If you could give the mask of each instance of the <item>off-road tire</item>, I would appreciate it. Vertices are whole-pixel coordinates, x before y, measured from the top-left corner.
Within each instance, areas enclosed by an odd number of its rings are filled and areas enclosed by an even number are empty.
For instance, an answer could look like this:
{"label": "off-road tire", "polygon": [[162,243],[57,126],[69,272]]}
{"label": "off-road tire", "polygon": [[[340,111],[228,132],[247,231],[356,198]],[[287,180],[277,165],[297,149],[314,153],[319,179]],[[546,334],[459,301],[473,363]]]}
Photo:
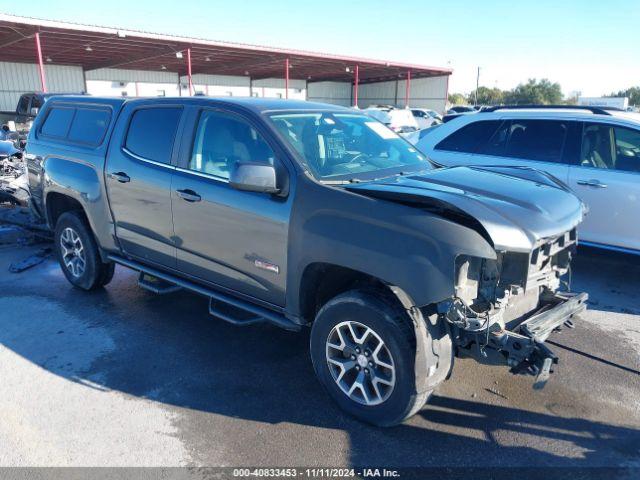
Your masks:
{"label": "off-road tire", "polygon": [[[416,346],[415,334],[411,318],[395,298],[382,292],[363,290],[352,290],[339,295],[330,300],[320,309],[312,326],[310,345],[312,363],[319,380],[336,403],[344,410],[360,420],[379,426],[391,426],[399,424],[422,408],[435,387],[437,382],[429,382],[429,390],[418,393],[415,385],[424,385],[427,379],[417,379],[415,366]],[[334,327],[346,321],[355,321],[373,330],[384,342],[393,359],[395,367],[395,384],[387,399],[376,405],[366,405],[354,400],[343,391],[333,376],[328,363],[327,342]],[[438,364],[437,372],[432,371],[430,376],[443,380],[449,371],[451,364],[446,358]],[[432,352],[438,349],[429,334],[427,349]]]}
{"label": "off-road tire", "polygon": [[[57,259],[66,278],[75,287],[89,291],[105,286],[112,280],[115,266],[113,262],[102,262],[95,238],[84,216],[80,212],[71,211],[63,213],[57,220],[54,235],[54,247]],[[76,234],[82,247],[84,266],[81,274],[75,276],[65,263],[61,237],[66,230],[69,235],[69,229]]]}

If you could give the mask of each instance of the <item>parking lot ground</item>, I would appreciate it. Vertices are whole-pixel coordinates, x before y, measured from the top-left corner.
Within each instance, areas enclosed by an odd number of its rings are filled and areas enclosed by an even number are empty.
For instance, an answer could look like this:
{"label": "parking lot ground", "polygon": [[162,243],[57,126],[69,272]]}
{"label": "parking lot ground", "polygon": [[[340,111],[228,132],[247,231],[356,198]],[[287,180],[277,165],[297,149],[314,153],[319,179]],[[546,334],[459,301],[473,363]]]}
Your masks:
{"label": "parking lot ground", "polygon": [[41,248],[11,245],[0,247],[0,466],[351,466],[503,466],[640,467],[640,263],[637,258],[581,251],[574,265],[573,287],[591,293],[590,309],[578,326],[550,337],[561,362],[545,390],[533,391],[531,377],[515,377],[502,367],[477,364],[469,359],[457,359],[453,374],[421,412],[401,426],[381,430],[358,422],[338,411],[316,381],[308,355],[308,332],[295,334],[267,326],[235,327],[207,316],[207,300],[184,291],[159,297],[137,288],[135,273],[118,267],[114,281],[105,289],[91,293],[77,291],[67,283],[53,258],[19,274],[10,273],[7,266]]}

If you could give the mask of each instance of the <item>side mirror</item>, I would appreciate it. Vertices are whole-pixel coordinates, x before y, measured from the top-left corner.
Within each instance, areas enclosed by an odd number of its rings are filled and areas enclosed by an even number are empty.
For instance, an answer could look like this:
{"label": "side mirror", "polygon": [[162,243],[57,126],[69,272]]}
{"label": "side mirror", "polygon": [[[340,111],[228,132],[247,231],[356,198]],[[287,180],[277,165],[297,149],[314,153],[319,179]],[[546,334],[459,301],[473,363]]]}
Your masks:
{"label": "side mirror", "polygon": [[30,110],[30,116],[34,116],[33,117],[37,116],[38,112],[39,112],[39,108],[35,107],[32,107]]}
{"label": "side mirror", "polygon": [[229,184],[234,188],[239,190],[275,194],[281,190],[277,187],[276,170],[274,166],[269,164],[243,162],[241,163],[236,163],[231,172],[229,180]]}

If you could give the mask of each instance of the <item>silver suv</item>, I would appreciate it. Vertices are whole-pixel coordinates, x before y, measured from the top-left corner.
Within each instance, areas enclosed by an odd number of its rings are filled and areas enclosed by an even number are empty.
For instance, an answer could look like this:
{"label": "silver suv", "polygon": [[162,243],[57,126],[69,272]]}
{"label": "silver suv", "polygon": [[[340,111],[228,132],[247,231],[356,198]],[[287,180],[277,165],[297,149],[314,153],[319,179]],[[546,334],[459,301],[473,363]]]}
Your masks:
{"label": "silver suv", "polygon": [[461,165],[502,165],[531,167],[548,172],[570,186],[591,210],[580,227],[580,243],[588,245],[640,254],[640,177],[640,114],[596,107],[523,106],[519,107],[489,107],[475,114],[462,115],[431,131],[417,142],[417,147],[435,161],[448,166]]}

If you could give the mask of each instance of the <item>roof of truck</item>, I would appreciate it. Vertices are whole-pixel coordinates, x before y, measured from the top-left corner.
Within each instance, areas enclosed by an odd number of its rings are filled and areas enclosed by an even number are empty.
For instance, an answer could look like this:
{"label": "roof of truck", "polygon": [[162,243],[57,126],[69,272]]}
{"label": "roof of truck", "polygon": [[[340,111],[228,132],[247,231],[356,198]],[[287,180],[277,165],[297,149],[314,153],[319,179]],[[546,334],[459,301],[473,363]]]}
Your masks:
{"label": "roof of truck", "polygon": [[192,97],[188,99],[177,97],[183,100],[192,100],[196,103],[200,103],[199,100],[207,100],[217,103],[223,103],[233,105],[239,105],[249,109],[261,112],[277,110],[281,111],[286,110],[340,110],[349,111],[351,109],[333,104],[306,101],[271,98],[241,97],[208,97],[200,96],[198,97]]}
{"label": "roof of truck", "polygon": [[271,98],[239,97],[209,97],[205,96],[183,97],[142,97],[134,98],[75,95],[52,96],[51,100],[59,100],[67,102],[90,103],[107,103],[111,105],[127,103],[156,103],[160,104],[165,103],[196,104],[194,105],[215,104],[236,105],[260,113],[268,111],[289,111],[293,110],[306,111],[310,110],[353,111],[353,109],[332,104],[294,100]]}

